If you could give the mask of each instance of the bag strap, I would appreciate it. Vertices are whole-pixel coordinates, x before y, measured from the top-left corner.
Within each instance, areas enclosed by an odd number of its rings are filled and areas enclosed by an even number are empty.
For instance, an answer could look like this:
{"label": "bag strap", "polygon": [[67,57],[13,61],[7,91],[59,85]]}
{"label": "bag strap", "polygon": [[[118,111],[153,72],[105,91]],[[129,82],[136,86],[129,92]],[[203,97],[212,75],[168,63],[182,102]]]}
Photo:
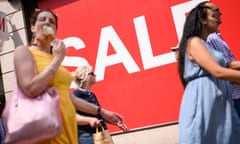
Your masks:
{"label": "bag strap", "polygon": [[[98,127],[96,127],[96,134],[100,133],[99,132]],[[102,132],[105,130],[103,126],[101,126]]]}

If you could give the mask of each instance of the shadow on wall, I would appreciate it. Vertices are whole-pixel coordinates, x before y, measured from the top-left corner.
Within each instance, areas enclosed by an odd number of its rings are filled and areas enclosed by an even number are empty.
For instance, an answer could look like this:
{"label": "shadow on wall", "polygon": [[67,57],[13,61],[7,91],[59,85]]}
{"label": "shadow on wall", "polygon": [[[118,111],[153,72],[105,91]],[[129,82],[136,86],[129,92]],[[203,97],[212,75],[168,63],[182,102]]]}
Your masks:
{"label": "shadow on wall", "polygon": [[[9,24],[11,28],[11,32],[9,34],[9,38],[13,40],[14,46],[15,48],[20,45],[23,45],[24,44],[22,39],[19,33],[16,28],[16,26],[12,24],[10,20],[7,19],[7,21]],[[4,40],[1,40],[0,43],[0,49],[1,47],[0,51],[2,51],[2,47],[3,47]]]}
{"label": "shadow on wall", "polygon": [[12,5],[10,6],[14,6],[12,7],[17,9],[19,7],[17,5],[19,4],[19,0],[8,0],[8,2]]}
{"label": "shadow on wall", "polygon": [[21,37],[18,31],[16,31],[16,26],[14,25],[12,25],[12,29],[14,30],[12,33],[11,37],[13,40],[15,48],[20,45],[23,45],[24,44],[22,39],[21,38]]}
{"label": "shadow on wall", "polygon": [[[16,47],[20,45],[24,44],[22,39],[20,35],[18,29],[17,31],[16,25],[12,24],[11,19],[11,17],[16,13],[14,12],[13,12],[9,14],[8,13],[6,21],[8,26],[7,27],[11,29],[9,30],[8,31],[9,35],[9,39],[12,39],[14,44],[14,47]],[[13,9],[15,9],[16,12],[21,10],[22,8],[21,9],[22,5],[21,2],[18,0],[8,0],[9,3]],[[3,48],[4,40],[0,40],[0,51],[2,52],[3,49],[1,48]]]}

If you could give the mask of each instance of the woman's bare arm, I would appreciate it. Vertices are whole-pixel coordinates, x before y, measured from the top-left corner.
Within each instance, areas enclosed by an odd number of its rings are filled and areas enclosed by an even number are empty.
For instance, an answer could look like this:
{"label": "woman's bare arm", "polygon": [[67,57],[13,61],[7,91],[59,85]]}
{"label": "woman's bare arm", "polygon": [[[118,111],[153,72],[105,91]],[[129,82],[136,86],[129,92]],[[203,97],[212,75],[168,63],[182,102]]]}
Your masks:
{"label": "woman's bare arm", "polygon": [[[49,81],[53,78],[54,74],[53,70],[54,71],[56,71],[60,65],[63,59],[64,55],[65,54],[59,55],[61,54],[56,55],[51,62],[41,73],[37,74],[36,73],[36,65],[32,54],[26,46],[20,46],[15,49],[14,58],[14,64],[17,81],[20,87],[24,92],[26,94],[31,97],[37,96],[38,95],[44,91],[48,85]],[[56,47],[60,47],[61,43],[60,41]]]}
{"label": "woman's bare arm", "polygon": [[228,66],[229,68],[233,69],[240,70],[240,61],[233,61],[229,63]]}
{"label": "woman's bare arm", "polygon": [[126,125],[125,125],[123,121],[123,117],[119,114],[102,108],[101,109],[98,114],[99,107],[84,100],[77,97],[71,93],[70,92],[71,99],[73,103],[77,110],[78,110],[91,114],[96,115],[100,114],[107,122],[117,126],[123,130],[123,131],[127,131],[128,129]]}
{"label": "woman's bare arm", "polygon": [[203,68],[207,71],[212,75],[217,78],[218,78],[231,81],[232,82],[240,83],[240,72],[236,70],[234,70],[227,68],[223,67],[216,62],[211,55],[205,46],[199,38],[195,37],[188,41],[187,48],[189,59],[197,63]]}

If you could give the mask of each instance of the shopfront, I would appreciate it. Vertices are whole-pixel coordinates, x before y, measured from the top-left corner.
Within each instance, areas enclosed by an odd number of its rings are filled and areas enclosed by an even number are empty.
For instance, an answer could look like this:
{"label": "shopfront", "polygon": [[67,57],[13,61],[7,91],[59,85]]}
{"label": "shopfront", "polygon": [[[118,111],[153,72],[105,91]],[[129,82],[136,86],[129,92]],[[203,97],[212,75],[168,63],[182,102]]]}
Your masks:
{"label": "shopfront", "polygon": [[[159,0],[100,0],[44,0],[34,1],[35,6],[30,7],[28,3],[23,1],[23,8],[27,25],[30,14],[36,6],[41,9],[49,8],[58,14],[59,23],[57,37],[63,40],[67,46],[68,52],[63,64],[71,73],[77,66],[88,63],[94,67],[94,71],[97,75],[97,83],[93,88],[100,101],[102,106],[122,114],[130,130],[128,134],[122,134],[118,128],[109,125],[110,130],[114,135],[115,141],[123,141],[127,144],[132,144],[142,142],[142,144],[160,144],[164,141],[169,141],[169,144],[177,143],[177,125],[179,113],[179,109],[183,90],[178,77],[175,55],[171,48],[176,47],[181,37],[181,32],[186,14],[191,8],[203,0],[173,0],[169,1]],[[237,18],[238,1],[234,0],[230,2],[219,0],[212,0],[221,8],[223,24],[220,27],[222,34],[228,43],[237,59],[239,59],[240,55],[238,47],[240,43],[238,36],[240,22]],[[5,21],[0,18],[0,30],[3,31]],[[148,143],[149,139],[154,139],[153,143]]]}

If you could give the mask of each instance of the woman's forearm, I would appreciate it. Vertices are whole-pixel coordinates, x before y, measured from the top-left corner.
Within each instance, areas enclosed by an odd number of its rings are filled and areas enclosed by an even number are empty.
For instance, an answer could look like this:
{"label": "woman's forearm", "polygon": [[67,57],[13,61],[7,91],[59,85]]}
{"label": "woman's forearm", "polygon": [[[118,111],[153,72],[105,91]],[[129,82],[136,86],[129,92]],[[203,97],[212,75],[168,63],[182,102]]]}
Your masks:
{"label": "woman's forearm", "polygon": [[71,95],[70,93],[71,99],[74,105],[77,110],[85,112],[90,114],[97,115],[98,113],[98,106],[97,106],[86,101],[82,99],[75,96],[71,93]]}

